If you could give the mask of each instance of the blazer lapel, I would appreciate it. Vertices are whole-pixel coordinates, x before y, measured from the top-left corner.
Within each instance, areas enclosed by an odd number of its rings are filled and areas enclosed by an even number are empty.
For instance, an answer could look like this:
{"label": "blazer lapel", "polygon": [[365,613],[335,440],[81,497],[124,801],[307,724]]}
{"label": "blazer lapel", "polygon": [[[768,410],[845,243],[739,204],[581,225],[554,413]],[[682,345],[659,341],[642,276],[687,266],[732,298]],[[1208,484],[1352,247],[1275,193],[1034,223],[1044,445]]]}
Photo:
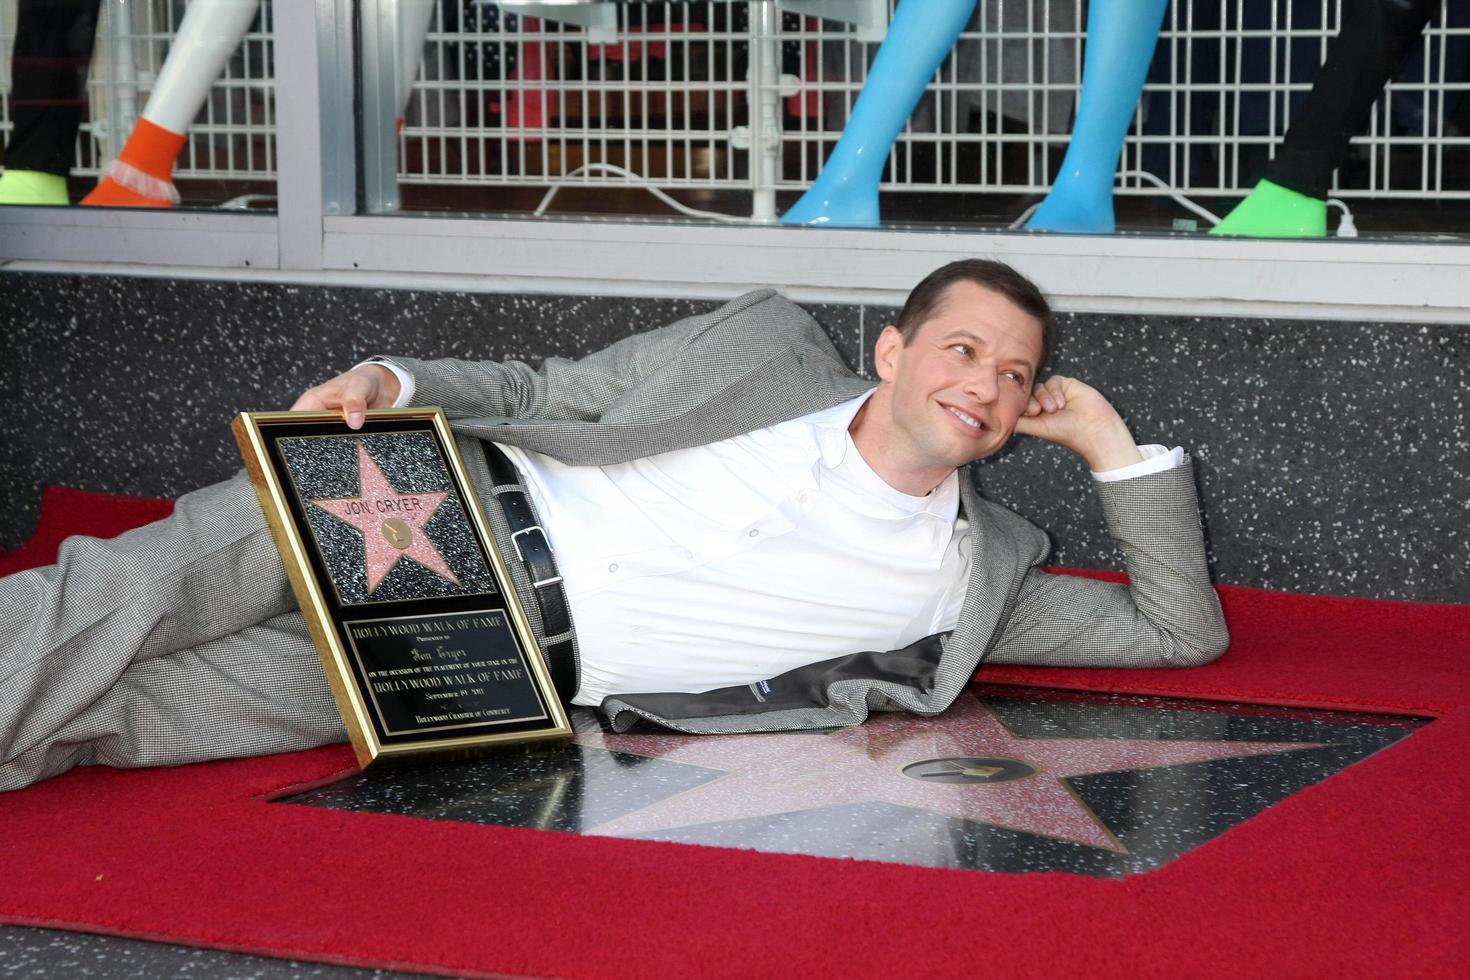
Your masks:
{"label": "blazer lapel", "polygon": [[946,657],[941,662],[936,689],[954,688],[948,699],[956,697],[1000,635],[1000,626],[1009,619],[1027,573],[1044,558],[1049,548],[1044,532],[1007,509],[980,498],[967,470],[960,473],[961,504],[968,523],[971,564],[965,601],[957,624],[946,644]]}

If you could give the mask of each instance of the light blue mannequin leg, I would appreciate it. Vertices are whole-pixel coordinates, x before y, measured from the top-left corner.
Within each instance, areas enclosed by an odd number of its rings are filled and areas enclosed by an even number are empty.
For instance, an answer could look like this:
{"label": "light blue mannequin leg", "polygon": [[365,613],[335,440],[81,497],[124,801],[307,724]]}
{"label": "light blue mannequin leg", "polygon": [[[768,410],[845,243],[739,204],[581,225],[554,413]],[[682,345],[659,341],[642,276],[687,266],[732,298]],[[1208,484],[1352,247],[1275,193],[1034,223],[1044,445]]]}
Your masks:
{"label": "light blue mannequin leg", "polygon": [[871,227],[879,223],[878,186],[889,151],[927,84],[954,44],[976,5],[976,0],[905,0],[899,3],[866,82],[835,149],[812,187],[781,219],[782,223]]}
{"label": "light blue mannequin leg", "polygon": [[1138,101],[1169,0],[1092,0],[1089,11],[1081,97],[1072,136],[1059,174],[1045,200],[1027,223],[1027,229],[1079,233],[1110,233],[1114,230],[1113,185],[1123,141]]}

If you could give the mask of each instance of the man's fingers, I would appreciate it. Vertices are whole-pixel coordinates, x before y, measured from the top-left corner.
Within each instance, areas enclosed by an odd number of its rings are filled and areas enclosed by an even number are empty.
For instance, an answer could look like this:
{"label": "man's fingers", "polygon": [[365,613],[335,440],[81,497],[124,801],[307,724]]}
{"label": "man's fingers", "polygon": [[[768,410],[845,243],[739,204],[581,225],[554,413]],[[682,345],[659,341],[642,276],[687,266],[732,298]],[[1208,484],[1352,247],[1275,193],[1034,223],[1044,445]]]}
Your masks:
{"label": "man's fingers", "polygon": [[1048,379],[1040,386],[1035,394],[1034,399],[1042,411],[1049,413],[1057,411],[1066,404],[1065,393],[1058,378],[1054,377]]}
{"label": "man's fingers", "polygon": [[292,407],[292,411],[321,411],[340,410],[348,426],[353,429],[359,429],[364,422],[366,410],[373,405],[378,389],[377,379],[372,373],[353,371],[334,378],[303,393]]}
{"label": "man's fingers", "polygon": [[342,382],[338,405],[331,407],[340,407],[347,424],[351,429],[361,428],[365,418],[365,411],[373,405],[377,392],[376,378],[365,372],[352,371],[338,379]]}
{"label": "man's fingers", "polygon": [[333,380],[309,389],[301,395],[291,407],[291,411],[321,411],[341,408],[347,396],[347,389],[340,379]]}
{"label": "man's fingers", "polygon": [[360,429],[365,417],[365,411],[372,400],[372,383],[359,374],[348,374],[340,405],[348,426],[352,429]]}
{"label": "man's fingers", "polygon": [[[1069,388],[1078,383],[1069,377],[1054,375],[1035,385],[1031,402],[1037,406],[1041,412],[1049,414],[1057,412],[1067,407],[1071,396]],[[1029,411],[1029,404],[1027,414],[1036,414]]]}
{"label": "man's fingers", "polygon": [[291,411],[322,411],[334,406],[327,405],[325,390],[328,386],[322,385],[309,389],[303,393],[290,408]]}
{"label": "man's fingers", "polygon": [[1020,435],[1034,437],[1047,441],[1055,441],[1057,434],[1051,420],[1051,416],[1044,414],[1039,414],[1035,416],[1023,416],[1016,421],[1015,432]]}

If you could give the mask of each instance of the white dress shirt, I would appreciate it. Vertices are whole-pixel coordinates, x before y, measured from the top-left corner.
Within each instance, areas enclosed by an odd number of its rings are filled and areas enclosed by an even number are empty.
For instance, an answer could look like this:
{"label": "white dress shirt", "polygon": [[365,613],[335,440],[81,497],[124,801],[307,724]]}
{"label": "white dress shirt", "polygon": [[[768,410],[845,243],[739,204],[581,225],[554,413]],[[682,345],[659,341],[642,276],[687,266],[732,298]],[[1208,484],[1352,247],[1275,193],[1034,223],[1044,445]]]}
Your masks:
{"label": "white dress shirt", "polygon": [[[576,627],[582,682],[573,703],[596,706],[609,694],[707,690],[765,679],[794,668],[849,653],[892,650],[954,627],[963,603],[971,559],[955,473],[927,496],[914,497],[891,488],[869,467],[851,440],[847,427],[871,392],[832,408],[724,441],[608,466],[570,466],[537,452],[501,446],[522,473],[555,554]],[[1181,464],[1183,450],[1148,445],[1143,463],[1094,475],[1099,480],[1124,479]],[[412,377],[388,364],[404,384],[398,405],[412,402]]]}

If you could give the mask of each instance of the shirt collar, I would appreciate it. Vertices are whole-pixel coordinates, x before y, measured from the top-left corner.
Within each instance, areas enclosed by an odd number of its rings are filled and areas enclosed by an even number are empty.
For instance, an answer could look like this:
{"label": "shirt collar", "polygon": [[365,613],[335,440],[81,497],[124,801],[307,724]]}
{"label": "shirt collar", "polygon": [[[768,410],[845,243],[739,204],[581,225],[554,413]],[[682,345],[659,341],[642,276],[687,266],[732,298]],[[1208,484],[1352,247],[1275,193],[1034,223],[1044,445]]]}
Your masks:
{"label": "shirt collar", "polygon": [[[918,514],[927,514],[946,522],[953,522],[958,514],[959,498],[957,473],[951,473],[931,492],[923,497],[915,497],[890,487],[867,463],[856,449],[849,432],[852,421],[874,392],[875,387],[854,398],[805,417],[801,420],[814,428],[819,458],[814,461],[813,472],[820,466],[830,471],[845,470],[850,478],[868,485],[868,493],[898,510]],[[850,450],[852,458],[851,465],[844,466]]]}
{"label": "shirt collar", "polygon": [[856,397],[804,417],[802,421],[812,426],[815,430],[821,463],[831,470],[841,465],[852,442],[848,431],[855,417],[877,388],[873,388]]}

